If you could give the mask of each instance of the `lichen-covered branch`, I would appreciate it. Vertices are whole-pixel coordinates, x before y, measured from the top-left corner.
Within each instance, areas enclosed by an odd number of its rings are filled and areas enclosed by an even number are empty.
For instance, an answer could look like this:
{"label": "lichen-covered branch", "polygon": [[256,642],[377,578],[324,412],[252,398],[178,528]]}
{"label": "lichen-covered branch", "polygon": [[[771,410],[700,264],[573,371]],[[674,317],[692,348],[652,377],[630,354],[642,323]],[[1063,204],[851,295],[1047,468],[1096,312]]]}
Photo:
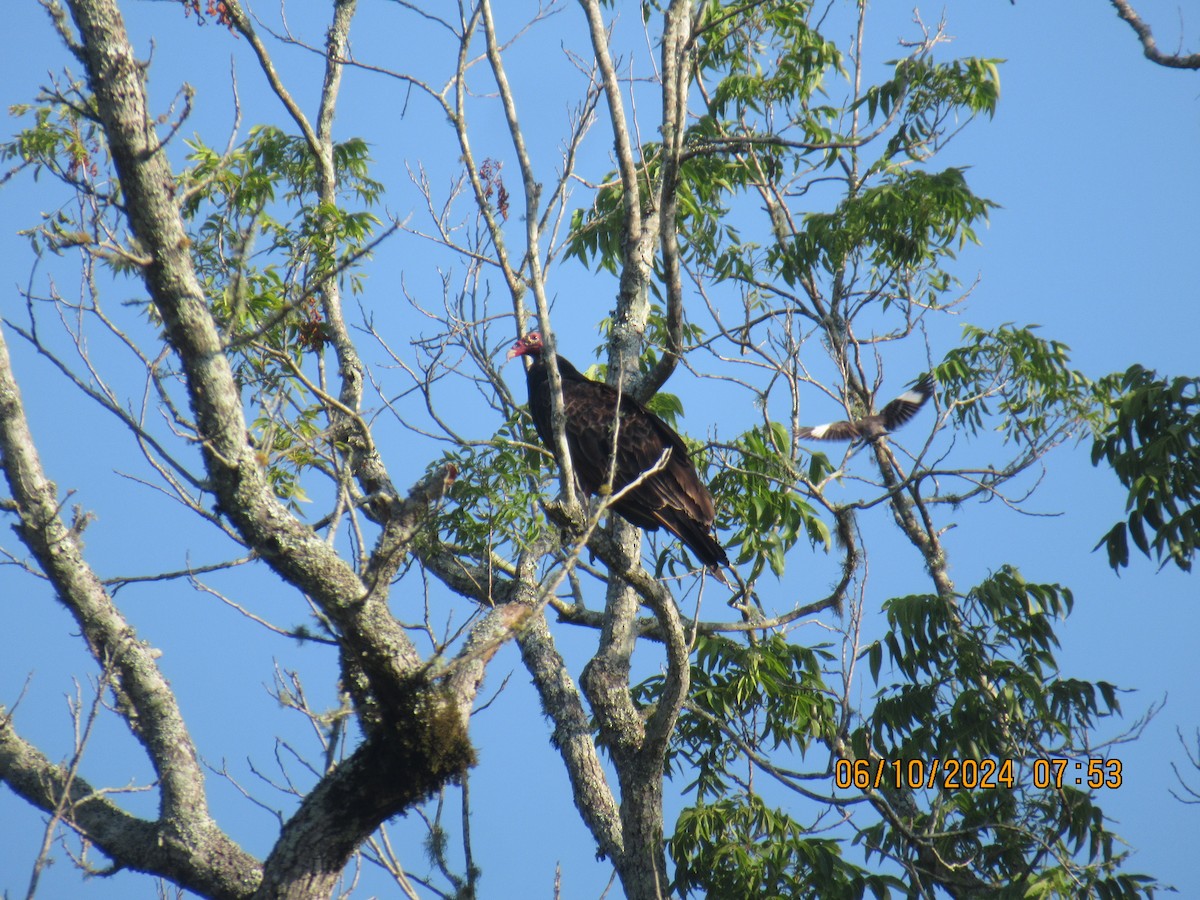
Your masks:
{"label": "lichen-covered branch", "polygon": [[[144,855],[137,838],[152,830],[156,840],[174,848],[170,869],[187,870],[189,882],[217,876],[196,874],[205,867],[199,856],[217,855],[237,866],[239,883],[253,878],[253,862],[217,828],[209,815],[204,776],[195,747],[170,686],[157,665],[155,650],[139,639],[84,558],[81,543],[82,517],[70,526],[61,517],[62,502],[55,484],[46,478],[29,428],[4,337],[0,332],[0,457],[19,520],[16,530],[76,622],[96,663],[108,668],[122,717],[145,749],[158,778],[161,792],[160,817],[156,824],[133,819],[96,794],[80,779],[67,780],[63,771],[47,761],[13,732],[10,717],[0,717],[0,779],[39,808],[53,812],[65,790],[71,796],[65,820],[88,835],[96,827],[95,843],[115,851],[136,850],[136,859]],[[167,856],[160,856],[157,865],[167,866]]]}

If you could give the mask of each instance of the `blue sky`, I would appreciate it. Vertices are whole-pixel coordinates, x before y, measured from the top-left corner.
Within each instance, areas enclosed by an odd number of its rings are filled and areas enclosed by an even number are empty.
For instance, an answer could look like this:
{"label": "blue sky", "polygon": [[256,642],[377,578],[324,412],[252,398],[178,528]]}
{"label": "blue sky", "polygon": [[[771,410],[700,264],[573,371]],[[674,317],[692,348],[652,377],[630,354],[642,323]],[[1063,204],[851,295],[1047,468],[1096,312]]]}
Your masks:
{"label": "blue sky", "polygon": [[[1196,374],[1200,271],[1200,76],[1156,67],[1144,59],[1132,33],[1107,6],[971,1],[945,5],[954,54],[1003,58],[1001,103],[994,120],[976,122],[958,138],[941,162],[968,166],[973,190],[999,203],[978,247],[962,252],[955,271],[966,284],[979,277],[964,318],[976,324],[1039,323],[1046,334],[1071,345],[1074,365],[1093,378],[1138,362],[1168,374]],[[1083,446],[1059,448],[1029,508],[1054,517],[1028,517],[1003,509],[963,511],[948,538],[956,582],[965,589],[1005,562],[1017,565],[1029,579],[1063,583],[1075,592],[1075,612],[1061,628],[1063,672],[1131,689],[1121,700],[1127,717],[1097,739],[1114,736],[1153,704],[1167,703],[1137,741],[1111,751],[1124,762],[1125,785],[1101,798],[1118,831],[1137,852],[1130,868],[1151,873],[1189,896],[1200,896],[1200,875],[1180,839],[1200,825],[1200,810],[1172,799],[1173,763],[1189,771],[1176,729],[1195,744],[1200,702],[1195,636],[1200,630],[1195,580],[1139,559],[1118,578],[1091,548],[1123,509],[1123,495],[1111,475],[1091,467]],[[157,647],[207,762],[254,784],[247,756],[262,770],[273,767],[274,734],[305,747],[306,727],[268,696],[275,667],[304,669],[306,687],[319,702],[331,702],[335,662],[320,650],[265,636],[211,596],[182,585],[124,588],[122,601],[141,637]],[[484,697],[512,675],[496,703],[475,719],[480,764],[471,778],[475,849],[489,896],[549,896],[559,861],[565,898],[598,896],[608,878],[569,799],[565,775],[547,740],[549,731],[516,653],[509,647],[493,665]],[[120,455],[121,430],[7,331],[45,467],[98,520],[87,532],[88,557],[104,577],[211,561],[229,553],[168,501],[122,475],[139,469]],[[0,567],[0,703],[11,705],[30,680],[16,720],[21,733],[59,759],[70,751],[70,721],[62,698],[93,671],[67,616],[41,587]],[[140,53],[152,56],[151,93],[161,110],[184,79],[200,87],[192,127],[223,148],[233,118],[228,76],[230,54],[236,52],[244,128],[280,113],[244,53],[220,28],[184,21],[174,3],[125,3]],[[339,115],[339,137],[360,133],[370,141],[391,214],[419,214],[403,164],[421,161],[442,184],[454,173],[458,152],[429,108],[380,75],[349,74]],[[549,24],[544,53],[514,64],[513,79],[526,121],[537,134],[560,134],[571,84],[559,57],[558,32],[577,40],[581,14],[570,4]],[[10,29],[21,41],[0,60],[3,105],[30,101],[48,73],[71,63],[39,5],[29,0],[9,11]],[[597,313],[611,307],[616,283],[569,263],[552,275],[562,350],[578,364],[591,359]],[[48,209],[46,185],[21,178],[0,188],[0,245],[9,281],[0,297],[2,316],[24,320],[16,287],[29,279],[25,243],[12,235]],[[369,268],[364,304],[406,342],[400,275],[415,289],[434,282],[416,243],[381,252]],[[0,891],[23,894],[40,832],[39,817],[0,788]],[[403,34],[386,8],[366,3],[355,33],[355,52],[378,62],[440,52],[437,34]],[[149,772],[137,746],[108,715],[82,771],[96,785],[146,784]],[[218,821],[256,854],[268,849],[274,821],[215,775],[208,781]],[[249,583],[216,577],[209,582],[284,625],[303,621],[301,601],[261,574]],[[899,55],[894,35],[911,30],[909,4],[874,10],[868,45],[881,61]],[[320,76],[310,53],[280,49],[278,61],[302,104],[311,110]],[[698,434],[735,415],[682,381],[688,428]],[[511,160],[502,121],[479,103],[477,153]],[[398,483],[414,479],[429,457],[408,449],[404,432],[394,428],[390,463]],[[150,882],[125,874],[88,886],[87,897],[154,896]],[[393,823],[403,860],[416,872],[424,871],[415,816]],[[1165,49],[1177,44],[1179,21],[1174,6],[1142,4]],[[79,876],[63,861],[46,874],[42,897],[76,895]],[[559,627],[555,632],[571,658],[585,659],[592,637]],[[1184,46],[1200,45],[1200,19],[1184,14]],[[123,800],[133,810],[152,811],[153,794],[136,792]],[[129,282],[113,287],[109,305],[141,292]],[[534,147],[541,160],[554,160],[552,138]],[[593,151],[603,161],[607,137],[596,134]],[[515,369],[509,381],[524,396]]]}

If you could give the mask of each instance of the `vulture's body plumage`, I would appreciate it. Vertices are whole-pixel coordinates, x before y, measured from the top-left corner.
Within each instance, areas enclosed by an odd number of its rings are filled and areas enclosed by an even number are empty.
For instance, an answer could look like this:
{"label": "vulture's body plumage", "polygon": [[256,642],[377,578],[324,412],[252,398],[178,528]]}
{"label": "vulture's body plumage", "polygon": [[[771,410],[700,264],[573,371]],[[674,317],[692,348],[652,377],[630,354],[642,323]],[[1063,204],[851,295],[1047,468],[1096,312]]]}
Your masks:
{"label": "vulture's body plumage", "polygon": [[838,421],[812,427],[800,427],[796,433],[798,437],[820,440],[861,440],[872,441],[895,430],[913,418],[933,394],[934,384],[932,376],[927,374],[912,388],[886,404],[880,413],[849,421]]}
{"label": "vulture's body plumage", "polygon": [[[728,566],[729,562],[724,550],[711,533],[716,511],[710,492],[700,479],[680,436],[657,416],[626,394],[619,395],[620,421],[614,452],[613,425],[618,404],[618,392],[607,384],[588,379],[563,357],[557,356],[558,370],[562,381],[566,440],[576,480],[583,492],[595,496],[608,481],[611,468],[614,496],[644,475],[640,483],[612,503],[611,508],[635,526],[652,531],[663,527],[679,538],[706,567]],[[528,356],[533,361],[526,371],[531,416],[542,443],[554,453],[549,374],[539,333],[533,332],[515,344],[507,357]]]}

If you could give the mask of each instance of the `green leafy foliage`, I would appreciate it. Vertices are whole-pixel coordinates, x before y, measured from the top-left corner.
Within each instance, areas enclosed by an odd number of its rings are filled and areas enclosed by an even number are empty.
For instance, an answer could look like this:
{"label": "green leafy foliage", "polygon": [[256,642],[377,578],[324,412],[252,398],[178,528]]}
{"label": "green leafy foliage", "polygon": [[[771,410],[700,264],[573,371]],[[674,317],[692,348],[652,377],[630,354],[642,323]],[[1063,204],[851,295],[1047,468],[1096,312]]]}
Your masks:
{"label": "green leafy foliage", "polygon": [[[355,210],[321,200],[318,170],[306,141],[269,127],[253,128],[245,143],[223,154],[197,140],[189,141],[191,167],[181,174],[182,210],[192,229],[192,250],[197,273],[218,323],[225,332],[236,377],[256,402],[257,411],[251,426],[269,476],[279,495],[294,505],[305,498],[299,482],[305,470],[318,463],[321,409],[302,375],[308,358],[322,351],[325,341],[320,293],[328,278],[336,278],[357,287],[354,266],[365,254],[379,219],[367,209]],[[352,139],[335,147],[334,160],[342,198],[369,206],[379,199],[381,186],[367,175],[370,161],[364,141]]]}
{"label": "green leafy foliage", "polygon": [[[267,316],[300,311],[324,277],[349,274],[351,264],[363,255],[379,219],[366,209],[350,210],[321,200],[316,166],[305,140],[269,127],[253,128],[246,143],[223,155],[198,140],[190,141],[192,166],[180,178],[185,195],[183,210],[186,217],[197,222],[196,258],[221,321],[237,332],[259,333]],[[379,199],[382,186],[367,175],[370,161],[365,142],[353,138],[335,147],[334,160],[341,196],[369,207]],[[266,246],[260,250],[255,247],[260,235]]]}
{"label": "green leafy foliage", "polygon": [[715,117],[736,118],[742,110],[749,109],[761,114],[769,108],[780,107],[791,112],[802,107],[820,89],[827,71],[841,71],[843,55],[838,47],[809,24],[812,3],[779,0],[742,8],[743,15],[728,15],[735,6],[711,0],[700,14],[702,25],[695,53],[695,63],[700,70],[723,75],[711,95],[708,106],[709,113]]}
{"label": "green leafy foliage", "polygon": [[[1011,567],[1003,567],[960,599],[923,595],[896,598],[885,603],[889,632],[863,651],[873,678],[881,686],[871,718],[850,735],[855,757],[923,761],[927,773],[933,761],[961,760],[1011,760],[1015,770],[1010,784],[997,784],[991,789],[949,783],[944,776],[916,788],[927,804],[906,827],[929,837],[929,847],[948,863],[968,866],[984,884],[1014,886],[1014,896],[1046,896],[1047,887],[1082,875],[1097,890],[1116,890],[1123,884],[1142,884],[1116,871],[1126,855],[1114,849],[1114,841],[1092,793],[1037,781],[1034,765],[1049,758],[1088,759],[1088,730],[1120,710],[1117,688],[1106,682],[1087,682],[1060,675],[1054,655],[1058,645],[1054,625],[1071,612],[1073,595],[1061,586],[1028,583]],[[920,855],[909,838],[882,820],[859,835],[867,851],[920,863]],[[1048,847],[1060,862],[1035,872]],[[1073,866],[1066,861],[1081,856],[1083,865]],[[895,672],[897,681],[886,679],[885,671]]]}
{"label": "green leafy foliage", "polygon": [[891,890],[904,891],[904,884],[894,877],[867,872],[843,858],[839,841],[813,836],[812,829],[781,810],[769,807],[760,797],[750,794],[694,806],[681,812],[669,845],[675,865],[675,888],[682,896],[703,896],[717,898],[837,898],[888,897]]}
{"label": "green leafy foliage", "polygon": [[312,467],[320,464],[320,458],[314,449],[321,439],[320,412],[315,406],[308,406],[298,410],[287,419],[261,414],[251,422],[251,432],[257,443],[259,456],[274,491],[295,512],[301,512],[300,504],[307,502],[309,498],[302,486],[304,474]]}
{"label": "green leafy foliage", "polygon": [[[755,172],[744,162],[708,155],[697,155],[683,162],[679,168],[676,197],[682,250],[686,259],[693,259],[721,245],[723,241],[737,242],[738,230],[723,217],[729,211],[722,205],[722,197],[752,181]],[[623,187],[611,172],[604,187],[597,192],[591,210],[578,209],[574,212],[567,256],[615,274],[621,258],[621,245],[625,228]],[[639,202],[647,209],[656,201],[653,192],[661,173],[661,143],[649,143],[642,148],[644,156],[639,178]],[[703,142],[704,124],[687,131],[684,143],[693,148]]]}
{"label": "green leafy foliage", "polygon": [[[782,748],[803,754],[815,740],[831,735],[836,704],[824,685],[821,668],[831,657],[824,647],[809,648],[796,645],[777,633],[749,646],[720,637],[698,637],[689,705],[681,717],[670,757],[695,777],[686,789],[695,791],[699,802],[719,796],[740,780],[731,769],[747,746],[765,753]],[[640,690],[653,700],[660,682],[654,678]]]}
{"label": "green leafy foliage", "polygon": [[517,414],[506,422],[486,445],[457,448],[429,467],[430,472],[450,462],[457,468],[459,475],[449,493],[450,502],[439,517],[438,528],[442,540],[475,559],[487,563],[494,552],[511,557],[514,547],[526,546],[538,537],[545,523],[539,513],[539,499],[548,484],[550,457],[538,449],[530,426]]}
{"label": "green leafy foliage", "polygon": [[1097,412],[1088,379],[1069,366],[1069,346],[1037,335],[1037,325],[1017,327],[1007,324],[990,330],[964,325],[964,344],[950,351],[937,370],[937,378],[949,397],[954,398],[954,416],[959,427],[977,434],[989,419],[1008,441],[1031,445],[1062,439],[1096,421]]}
{"label": "green leafy foliage", "polygon": [[[760,118],[768,108],[786,108],[789,128],[796,128],[814,142],[835,140],[832,124],[839,111],[830,106],[810,106],[808,100],[820,90],[826,71],[841,71],[841,51],[806,22],[810,4],[778,1],[736,8],[714,1],[698,14],[708,23],[700,29],[695,52],[696,67],[717,80],[709,98],[707,113],[688,126],[683,137],[684,154],[678,166],[676,196],[680,243],[687,260],[713,259],[742,243],[737,228],[728,222],[726,199],[762,181],[764,168],[781,171],[787,150],[777,134]],[[619,260],[624,225],[623,186],[610,172],[590,211],[575,211],[568,255],[615,273]],[[661,143],[643,144],[639,181],[639,202],[646,210],[655,207],[661,175]]]}
{"label": "green leafy foliage", "polygon": [[[9,109],[12,116],[30,116],[33,123],[19,130],[12,140],[0,143],[0,160],[18,162],[3,180],[23,169],[30,169],[36,182],[44,173],[65,184],[87,200],[82,203],[68,203],[41,214],[41,222],[23,232],[29,239],[35,255],[45,251],[60,253],[70,247],[87,247],[95,243],[95,217],[103,218],[108,234],[125,234],[124,222],[108,204],[119,195],[112,181],[102,129],[89,114],[92,108],[91,98],[73,87],[69,92],[70,103],[58,97],[38,105],[16,105]],[[131,269],[128,260],[118,255],[106,255],[110,265],[123,271]]]}
{"label": "green leafy foliage", "polygon": [[1097,385],[1098,394],[1111,415],[1097,430],[1092,449],[1093,465],[1106,460],[1128,492],[1126,506],[1127,520],[1115,524],[1100,542],[1106,547],[1111,567],[1118,570],[1129,563],[1129,539],[1142,553],[1165,564],[1170,561],[1183,571],[1190,571],[1200,537],[1200,377],[1161,377],[1137,364],[1124,373],[1108,376]]}
{"label": "green leafy foliage", "polygon": [[[697,801],[680,815],[668,846],[676,866],[676,889],[686,896],[697,892],[724,897],[861,896],[864,885],[880,891],[890,880],[866,873],[841,858],[839,841],[819,837],[752,791],[744,790],[744,754],[748,749],[765,757],[780,750],[803,757],[817,740],[828,739],[835,727],[836,701],[823,682],[822,669],[832,658],[826,649],[802,647],[777,634],[748,645],[721,637],[698,636],[689,702],[682,713],[667,762],[672,771],[693,779],[685,788]],[[663,680],[656,676],[635,689],[635,698],[642,703],[657,703]]]}
{"label": "green leafy foliage", "polygon": [[[372,212],[321,201],[318,169],[306,141],[269,127],[257,127],[242,144],[222,154],[198,139],[188,142],[190,167],[179,175],[177,193],[189,233],[195,269],[208,302],[229,345],[235,375],[253,403],[251,431],[267,474],[278,495],[296,512],[307,497],[301,485],[304,472],[330,458],[333,448],[322,443],[321,411],[303,374],[307,358],[322,350],[325,340],[320,292],[327,279],[336,278],[356,289],[355,263],[366,256],[378,219]],[[52,102],[16,110],[33,116],[33,124],[0,148],[0,155],[32,168],[35,178],[46,171],[96,202],[57,210],[28,232],[36,250],[83,246],[115,273],[137,274],[142,253],[111,201],[116,201],[100,129],[89,115],[93,100],[72,86],[72,103]],[[378,201],[383,186],[369,177],[370,158],[364,140],[352,139],[336,146],[334,157],[341,199],[368,207]],[[153,307],[144,303],[147,317],[158,326]]]}
{"label": "green leafy foliage", "polygon": [[32,115],[33,124],[17,132],[13,140],[0,144],[0,160],[17,160],[23,166],[31,167],[35,181],[44,171],[73,186],[80,186],[100,174],[100,166],[105,162],[102,132],[94,120],[83,115],[89,107],[81,108],[64,103],[49,103],[40,105],[15,105],[9,111],[14,116]]}
{"label": "green leafy foliage", "polygon": [[747,581],[755,581],[768,564],[777,578],[784,574],[786,556],[802,536],[806,536],[811,544],[830,547],[829,527],[796,489],[802,483],[813,484],[833,470],[824,454],[817,454],[810,458],[809,472],[801,474],[794,468],[786,449],[789,445],[787,431],[780,423],[772,423],[769,427],[759,426],[745,433],[733,444],[733,458],[712,480],[711,487],[718,500],[722,526],[733,529],[727,547],[737,548],[736,565],[751,564]]}
{"label": "green leafy foliage", "polygon": [[963,170],[951,168],[936,174],[895,168],[882,183],[866,188],[861,193],[845,199],[832,213],[812,213],[805,216],[803,229],[788,249],[781,250],[781,275],[791,284],[802,274],[818,268],[834,274],[864,256],[879,269],[906,268],[935,261],[939,257],[953,255],[953,251],[968,242],[978,242],[973,226],[986,218],[987,210],[995,204],[976,196],[967,186]]}
{"label": "green leafy foliage", "polygon": [[902,153],[909,159],[920,160],[926,157],[944,129],[948,118],[957,110],[994,115],[1000,93],[999,60],[975,58],[936,62],[928,56],[907,57],[897,62],[893,79],[868,88],[856,107],[865,107],[870,120],[887,119],[900,115],[902,121],[889,141],[888,157]]}
{"label": "green leafy foliage", "polygon": [[[896,598],[885,603],[889,632],[866,651],[873,676],[878,682],[884,655],[908,682],[883,691],[875,711],[870,745],[877,752],[902,750],[904,758],[952,754],[981,758],[987,749],[1011,745],[1014,727],[1027,738],[1052,739],[1054,727],[1041,724],[1052,721],[1050,695],[1043,696],[1043,687],[1051,684],[1056,668],[1054,652],[1058,645],[1052,624],[1068,613],[1074,600],[1069,591],[1058,586],[1029,584],[1014,570],[1005,566],[958,602],[927,594]],[[954,694],[953,700],[941,696],[942,706],[927,706],[940,695],[927,693],[930,685]],[[1080,699],[1088,716],[1101,714],[1095,696]],[[944,710],[945,719],[929,719],[936,709]],[[919,715],[909,705],[910,699],[918,701]],[[1102,711],[1108,715],[1115,707],[1115,700]]]}

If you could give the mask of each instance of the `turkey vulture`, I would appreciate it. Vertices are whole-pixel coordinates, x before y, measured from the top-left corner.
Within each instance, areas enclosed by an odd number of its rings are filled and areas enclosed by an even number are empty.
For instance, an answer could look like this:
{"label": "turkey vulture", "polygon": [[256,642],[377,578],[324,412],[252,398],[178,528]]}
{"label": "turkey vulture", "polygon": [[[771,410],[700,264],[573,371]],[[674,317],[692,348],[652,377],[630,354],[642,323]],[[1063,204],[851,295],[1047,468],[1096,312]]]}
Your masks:
{"label": "turkey vulture", "polygon": [[[726,552],[711,534],[715,513],[713,498],[698,476],[681,437],[662,420],[626,394],[619,395],[620,416],[611,489],[614,495],[665,459],[658,470],[646,475],[637,486],[612,503],[612,508],[633,525],[651,531],[664,527],[681,540],[706,567],[729,566]],[[563,357],[556,357],[562,384],[566,441],[576,480],[583,492],[594,495],[607,483],[613,460],[613,425],[619,393],[607,384],[588,379]],[[548,449],[554,450],[549,377],[540,334],[532,331],[512,347],[506,358],[529,356],[532,363],[526,371],[530,412],[539,438]]]}
{"label": "turkey vulture", "polygon": [[862,440],[872,441],[895,430],[913,418],[923,405],[933,395],[934,385],[932,375],[927,374],[911,389],[889,402],[880,413],[852,421],[839,421],[812,427],[802,427],[797,430],[797,437],[821,440]]}

